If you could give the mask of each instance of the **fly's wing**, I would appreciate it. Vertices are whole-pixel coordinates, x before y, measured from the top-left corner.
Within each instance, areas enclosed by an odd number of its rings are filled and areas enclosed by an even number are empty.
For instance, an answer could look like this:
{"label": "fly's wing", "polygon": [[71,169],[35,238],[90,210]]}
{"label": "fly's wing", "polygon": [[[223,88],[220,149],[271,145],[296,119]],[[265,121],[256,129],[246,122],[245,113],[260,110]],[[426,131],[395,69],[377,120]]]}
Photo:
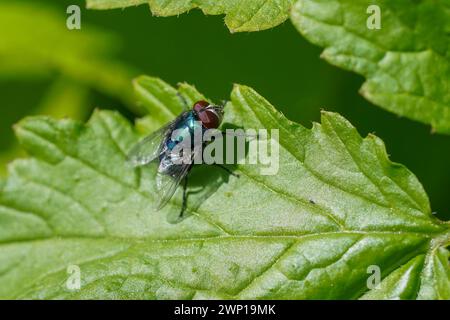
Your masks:
{"label": "fly's wing", "polygon": [[180,183],[188,174],[192,164],[179,164],[172,166],[170,174],[158,172],[156,179],[156,184],[157,188],[160,198],[157,208],[158,210],[164,207],[172,197],[178,187]]}
{"label": "fly's wing", "polygon": [[158,157],[164,150],[163,146],[165,141],[167,137],[171,132],[180,118],[184,116],[184,113],[178,117],[174,120],[151,134],[136,144],[131,150],[128,155],[128,162],[134,167],[146,165]]}
{"label": "fly's wing", "polygon": [[[170,160],[163,159],[160,165],[156,179],[156,184],[157,188],[160,198],[158,205],[158,210],[164,207],[172,197],[180,183],[187,175],[194,162],[194,159],[201,154],[202,150],[203,150],[199,144],[194,149],[190,155],[185,155],[187,161],[183,161],[183,164],[171,164]],[[167,167],[169,170],[167,171]]]}
{"label": "fly's wing", "polygon": [[128,154],[128,161],[133,167],[141,166],[145,165],[149,163],[160,155],[163,144],[167,135],[170,131],[172,125],[170,124],[159,129],[140,141],[132,148]]}

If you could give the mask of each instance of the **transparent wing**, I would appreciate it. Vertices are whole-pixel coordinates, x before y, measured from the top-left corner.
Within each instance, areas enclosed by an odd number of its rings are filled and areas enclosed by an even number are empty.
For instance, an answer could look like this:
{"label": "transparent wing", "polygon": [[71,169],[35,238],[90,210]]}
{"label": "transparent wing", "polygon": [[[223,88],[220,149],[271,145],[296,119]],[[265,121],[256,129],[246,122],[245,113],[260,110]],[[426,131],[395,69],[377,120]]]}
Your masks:
{"label": "transparent wing", "polygon": [[[167,163],[164,163],[164,158],[161,163],[156,178],[156,185],[160,198],[157,209],[163,208],[172,197],[178,187],[180,183],[187,175],[189,171],[192,166],[197,155],[201,154],[203,149],[199,146],[196,146],[190,155],[186,156],[186,161],[181,164],[171,165],[169,159]],[[169,166],[169,171],[163,170],[168,168],[166,167]]]}
{"label": "transparent wing", "polygon": [[143,139],[134,146],[128,154],[128,162],[134,167],[146,165],[158,157],[164,151],[163,144],[169,134],[172,130],[177,120],[176,118],[175,120],[169,123],[151,134]]}
{"label": "transparent wing", "polygon": [[180,183],[188,174],[192,164],[181,164],[173,166],[171,174],[162,173],[158,172],[156,179],[156,184],[157,188],[160,198],[157,208],[158,210],[164,207],[172,197],[178,187]]}

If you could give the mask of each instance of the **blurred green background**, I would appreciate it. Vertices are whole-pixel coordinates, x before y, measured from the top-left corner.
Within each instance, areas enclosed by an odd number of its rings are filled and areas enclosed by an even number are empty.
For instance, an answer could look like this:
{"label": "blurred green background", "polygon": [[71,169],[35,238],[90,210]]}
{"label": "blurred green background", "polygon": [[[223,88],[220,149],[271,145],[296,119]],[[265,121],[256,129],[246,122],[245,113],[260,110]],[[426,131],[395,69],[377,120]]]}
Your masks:
{"label": "blurred green background", "polygon": [[[204,16],[198,9],[178,17],[162,18],[153,17],[146,5],[124,10],[94,11],[85,9],[85,1],[49,0],[33,1],[17,0],[12,4],[0,4],[0,83],[1,105],[0,130],[0,175],[4,176],[6,163],[21,155],[12,131],[12,124],[29,114],[49,114],[56,117],[66,116],[86,120],[94,107],[117,109],[132,120],[136,110],[133,102],[129,80],[140,73],[159,77],[172,84],[185,81],[195,85],[198,89],[213,100],[218,101],[228,98],[233,82],[250,85],[290,118],[310,128],[312,121],[319,121],[320,109],[338,112],[350,120],[363,136],[372,131],[384,140],[392,160],[404,164],[417,175],[428,193],[433,209],[441,219],[450,219],[450,136],[432,134],[429,127],[391,114],[367,102],[357,93],[364,79],[351,73],[335,68],[319,58],[321,50],[304,40],[289,21],[274,29],[255,33],[230,34],[223,22],[223,16]],[[70,31],[66,28],[66,8],[71,4],[78,4],[82,9],[82,29]]]}

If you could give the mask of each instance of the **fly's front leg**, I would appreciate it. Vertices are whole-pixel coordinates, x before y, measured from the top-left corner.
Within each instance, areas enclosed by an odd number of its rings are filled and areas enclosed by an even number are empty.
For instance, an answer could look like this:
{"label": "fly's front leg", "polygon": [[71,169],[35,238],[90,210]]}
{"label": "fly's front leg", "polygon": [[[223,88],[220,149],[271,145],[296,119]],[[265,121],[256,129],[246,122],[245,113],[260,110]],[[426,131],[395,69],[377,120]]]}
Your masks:
{"label": "fly's front leg", "polygon": [[183,188],[183,192],[182,205],[179,217],[181,218],[183,216],[187,206],[187,189],[188,179],[188,175],[186,175],[186,177],[184,179]]}
{"label": "fly's front leg", "polygon": [[188,111],[190,108],[186,99],[183,95],[178,92],[177,91],[177,95],[180,99],[183,105],[184,111]]}

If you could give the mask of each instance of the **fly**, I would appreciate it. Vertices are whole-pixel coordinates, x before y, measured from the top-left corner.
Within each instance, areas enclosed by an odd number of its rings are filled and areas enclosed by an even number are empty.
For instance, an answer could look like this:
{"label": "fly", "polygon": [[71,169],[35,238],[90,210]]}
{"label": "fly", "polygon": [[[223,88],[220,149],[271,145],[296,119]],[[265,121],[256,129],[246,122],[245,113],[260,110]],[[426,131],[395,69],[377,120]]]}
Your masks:
{"label": "fly", "polygon": [[[183,188],[183,197],[180,217],[183,215],[187,205],[187,190],[188,176],[193,164],[193,160],[203,148],[198,148],[194,144],[195,140],[194,133],[199,128],[203,134],[207,129],[217,129],[223,121],[224,107],[211,104],[202,100],[195,103],[191,110],[185,111],[178,116],[174,120],[148,136],[135,145],[131,150],[128,156],[128,160],[134,167],[143,166],[155,161],[157,162],[158,166],[156,178],[156,188],[160,196],[157,208],[160,209],[164,207],[172,197],[180,184],[184,179]],[[180,151],[175,151],[182,141],[191,141],[192,147],[189,154],[182,154],[183,161],[173,161],[180,158]],[[231,174],[237,176],[225,167],[219,164],[215,164]],[[207,142],[201,142],[203,147]]]}

